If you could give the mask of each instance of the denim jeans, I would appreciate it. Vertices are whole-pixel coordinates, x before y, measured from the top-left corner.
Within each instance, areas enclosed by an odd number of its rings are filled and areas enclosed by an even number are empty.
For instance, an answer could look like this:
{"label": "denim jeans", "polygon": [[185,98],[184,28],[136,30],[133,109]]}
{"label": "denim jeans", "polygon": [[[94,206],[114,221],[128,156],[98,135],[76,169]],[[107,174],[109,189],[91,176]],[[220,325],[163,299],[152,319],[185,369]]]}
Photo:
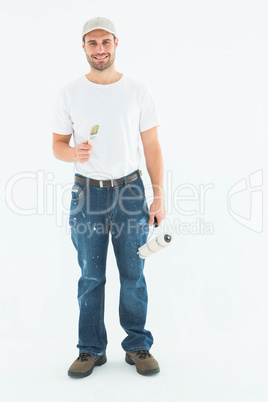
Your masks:
{"label": "denim jeans", "polygon": [[[103,188],[89,184],[81,184],[75,180],[72,190],[72,196],[70,209],[69,224],[71,228],[71,238],[77,252],[78,262],[81,269],[81,276],[78,282],[78,298],[79,310],[78,347],[80,353],[87,353],[98,356],[105,354],[107,345],[107,336],[104,318],[106,271],[106,263],[108,243],[110,235],[119,272],[120,282],[119,316],[121,325],[127,335],[120,345],[126,351],[149,350],[153,343],[153,337],[150,331],[145,329],[148,299],[146,282],[144,276],[144,260],[137,255],[138,248],[146,242],[149,229],[149,213],[142,179],[139,178],[129,184],[125,180],[124,184],[112,187]],[[75,177],[82,176],[76,173]]]}

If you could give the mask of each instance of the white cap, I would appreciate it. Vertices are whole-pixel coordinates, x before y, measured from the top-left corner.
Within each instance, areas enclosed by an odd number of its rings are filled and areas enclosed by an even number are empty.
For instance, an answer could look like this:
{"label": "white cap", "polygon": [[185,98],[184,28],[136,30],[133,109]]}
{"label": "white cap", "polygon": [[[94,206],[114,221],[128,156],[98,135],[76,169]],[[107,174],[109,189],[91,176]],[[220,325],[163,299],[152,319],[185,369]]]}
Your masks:
{"label": "white cap", "polygon": [[89,19],[84,25],[82,31],[82,37],[83,39],[84,35],[92,31],[97,29],[101,29],[111,33],[115,35],[115,37],[117,37],[116,30],[115,26],[112,21],[106,18],[102,17],[94,17],[96,18]]}

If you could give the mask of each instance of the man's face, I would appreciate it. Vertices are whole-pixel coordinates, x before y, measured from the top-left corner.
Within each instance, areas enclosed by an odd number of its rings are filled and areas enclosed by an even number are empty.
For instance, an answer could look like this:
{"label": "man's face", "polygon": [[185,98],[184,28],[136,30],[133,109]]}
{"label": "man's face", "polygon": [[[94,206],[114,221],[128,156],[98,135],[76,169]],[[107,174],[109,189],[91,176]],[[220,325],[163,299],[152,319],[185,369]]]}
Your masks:
{"label": "man's face", "polygon": [[118,39],[116,38],[115,42],[112,34],[106,31],[99,29],[97,29],[85,35],[85,44],[83,41],[82,46],[85,51],[87,59],[92,68],[99,70],[104,70],[110,67],[114,63],[115,57],[116,46],[118,45]]}

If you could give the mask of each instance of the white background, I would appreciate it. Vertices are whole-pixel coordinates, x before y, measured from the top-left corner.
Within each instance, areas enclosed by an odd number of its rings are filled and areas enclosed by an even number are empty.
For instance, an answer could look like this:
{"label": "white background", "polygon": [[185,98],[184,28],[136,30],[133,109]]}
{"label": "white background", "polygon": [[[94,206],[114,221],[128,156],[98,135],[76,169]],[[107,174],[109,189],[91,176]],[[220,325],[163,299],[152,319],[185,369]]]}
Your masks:
{"label": "white background", "polygon": [[[1,225],[0,340],[0,397],[2,401],[109,401],[126,400],[200,402],[263,402],[268,400],[267,377],[268,372],[267,325],[267,152],[268,34],[265,1],[144,1],[126,2],[122,1],[19,0],[1,3],[0,31],[1,43]],[[147,84],[153,93],[162,122],[159,133],[164,158],[167,213],[166,224],[173,225],[173,245],[146,260],[145,272],[149,294],[148,327],[156,339],[151,351],[160,363],[161,373],[149,378],[138,375],[133,367],[126,364],[120,344],[125,335],[119,324],[118,315],[119,280],[114,254],[110,243],[107,268],[106,303],[106,324],[108,335],[107,364],[94,370],[91,376],[81,380],[69,379],[67,369],[76,357],[78,308],[76,294],[80,272],[67,225],[70,197],[69,186],[73,179],[72,164],[55,159],[52,152],[51,121],[57,93],[60,87],[88,72],[89,67],[81,46],[81,29],[86,20],[96,16],[104,16],[113,20],[118,30],[119,43],[116,60],[116,69]],[[228,191],[242,179],[248,188],[232,196],[233,217],[228,207]],[[4,199],[5,187],[20,174],[34,177],[17,180],[12,188],[12,203]],[[149,178],[143,161],[144,181],[150,204]],[[249,176],[256,172],[255,180],[257,187],[250,188]],[[200,193],[201,186],[210,186],[203,200]],[[195,199],[179,200],[178,195],[195,195]],[[179,193],[179,186],[191,186]],[[37,196],[37,173],[39,186],[39,200]],[[67,188],[62,198],[60,192]],[[14,212],[14,202],[19,209]]]}

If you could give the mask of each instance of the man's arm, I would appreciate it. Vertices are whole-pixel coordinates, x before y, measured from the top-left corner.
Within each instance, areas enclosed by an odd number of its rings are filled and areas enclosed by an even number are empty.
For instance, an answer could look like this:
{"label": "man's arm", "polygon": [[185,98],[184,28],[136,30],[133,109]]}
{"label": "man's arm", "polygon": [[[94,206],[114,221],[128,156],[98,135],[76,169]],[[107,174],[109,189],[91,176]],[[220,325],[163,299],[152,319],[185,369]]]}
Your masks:
{"label": "man's arm", "polygon": [[153,188],[154,195],[154,199],[150,207],[150,218],[149,225],[153,225],[155,216],[157,220],[159,226],[164,218],[165,220],[166,214],[164,202],[163,185],[163,161],[161,149],[158,137],[157,126],[150,129],[140,133],[143,145],[144,153],[146,162],[146,166],[149,174]]}
{"label": "man's arm", "polygon": [[64,135],[53,133],[53,143],[52,147],[54,156],[58,159],[62,160],[66,162],[71,162],[78,161],[82,163],[88,161],[92,150],[92,145],[87,144],[87,140],[77,145],[77,147],[72,147],[69,145],[72,134]]}

